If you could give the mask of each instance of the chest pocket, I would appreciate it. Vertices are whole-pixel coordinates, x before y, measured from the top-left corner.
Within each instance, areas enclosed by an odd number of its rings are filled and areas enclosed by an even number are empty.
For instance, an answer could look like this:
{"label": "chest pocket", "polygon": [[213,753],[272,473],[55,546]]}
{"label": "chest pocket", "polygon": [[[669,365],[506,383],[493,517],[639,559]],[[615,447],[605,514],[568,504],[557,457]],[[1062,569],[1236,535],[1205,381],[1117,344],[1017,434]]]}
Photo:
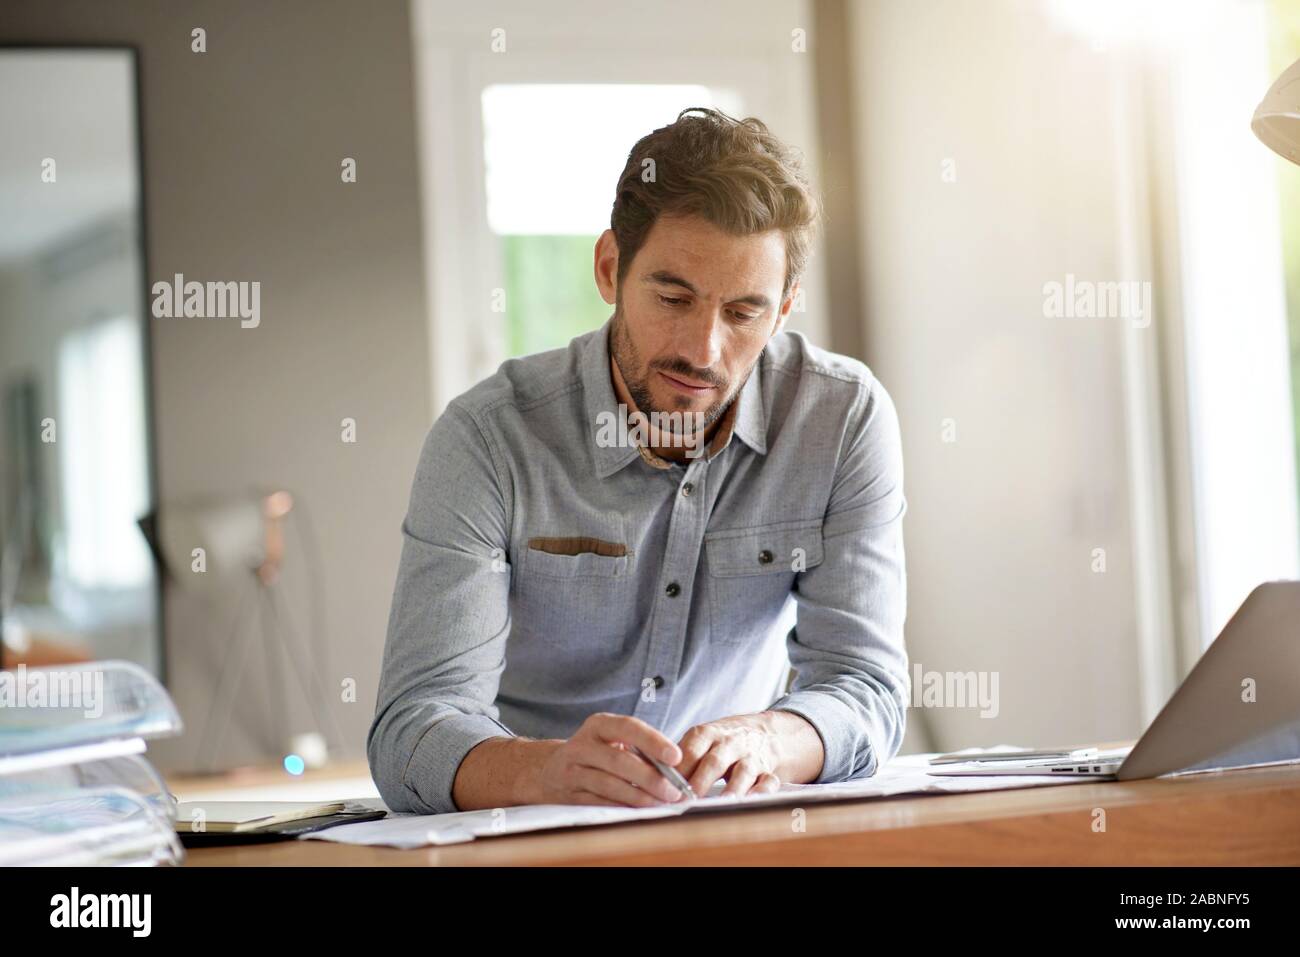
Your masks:
{"label": "chest pocket", "polygon": [[597,579],[618,578],[627,576],[629,569],[629,558],[626,554],[615,556],[603,555],[588,551],[575,554],[557,554],[530,547],[524,551],[523,571],[530,576],[566,580],[593,578]]}
{"label": "chest pocket", "polygon": [[705,553],[708,570],[707,581],[710,594],[710,642],[723,645],[741,645],[762,640],[782,612],[799,572],[818,566],[824,558],[821,519],[712,532],[705,535]]}
{"label": "chest pocket", "polygon": [[539,673],[552,669],[568,676],[590,674],[592,669],[610,669],[622,662],[638,636],[637,602],[632,580],[631,553],[612,555],[583,550],[573,554],[561,554],[525,545],[521,553],[512,604],[511,656],[518,656],[529,669]]}

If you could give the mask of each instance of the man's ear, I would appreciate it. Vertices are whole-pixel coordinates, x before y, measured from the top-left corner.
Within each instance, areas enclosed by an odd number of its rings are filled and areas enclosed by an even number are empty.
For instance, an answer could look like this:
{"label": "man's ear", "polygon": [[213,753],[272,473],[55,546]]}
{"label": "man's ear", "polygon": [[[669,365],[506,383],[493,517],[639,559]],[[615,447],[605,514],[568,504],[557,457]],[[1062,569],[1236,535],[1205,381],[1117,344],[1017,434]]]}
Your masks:
{"label": "man's ear", "polygon": [[773,337],[782,331],[785,323],[791,311],[793,303],[800,287],[800,282],[796,281],[792,286],[788,295],[782,302],[778,314],[777,321],[773,330],[772,335]]}
{"label": "man's ear", "polygon": [[609,305],[615,305],[617,296],[617,278],[619,257],[617,244],[612,229],[606,229],[597,240],[594,251],[594,274],[597,287],[604,301]]}

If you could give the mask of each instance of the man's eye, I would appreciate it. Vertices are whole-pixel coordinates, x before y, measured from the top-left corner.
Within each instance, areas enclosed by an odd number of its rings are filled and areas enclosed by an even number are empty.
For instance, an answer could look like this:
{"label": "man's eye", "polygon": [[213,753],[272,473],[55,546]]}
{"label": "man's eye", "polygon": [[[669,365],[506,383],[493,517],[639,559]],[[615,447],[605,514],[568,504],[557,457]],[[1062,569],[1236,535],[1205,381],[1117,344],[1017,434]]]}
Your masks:
{"label": "man's eye", "polygon": [[757,319],[758,315],[752,315],[739,312],[732,310],[732,316],[741,322],[751,322]]}
{"label": "man's eye", "polygon": [[685,301],[683,299],[659,295],[659,299],[663,304],[671,306],[676,306],[681,304]]}

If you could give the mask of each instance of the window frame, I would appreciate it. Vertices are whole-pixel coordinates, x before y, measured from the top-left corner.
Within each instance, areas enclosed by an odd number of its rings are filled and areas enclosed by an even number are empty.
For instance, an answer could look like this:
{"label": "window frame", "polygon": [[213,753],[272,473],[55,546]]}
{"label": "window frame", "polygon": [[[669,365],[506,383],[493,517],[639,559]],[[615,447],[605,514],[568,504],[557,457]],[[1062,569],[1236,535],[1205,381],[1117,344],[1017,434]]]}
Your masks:
{"label": "window frame", "polygon": [[[507,53],[490,52],[490,30],[459,19],[454,25],[440,20],[430,0],[413,0],[417,118],[423,187],[422,206],[426,271],[432,416],[438,416],[450,400],[494,372],[507,357],[505,316],[491,311],[491,290],[505,287],[500,241],[488,226],[483,148],[482,91],[494,84],[696,84],[739,94],[747,114],[757,116],[803,152],[809,175],[819,183],[813,79],[808,56],[790,51],[790,30],[812,22],[807,2],[782,2],[763,7],[724,2],[709,15],[744,14],[746,25],[730,48],[747,52],[719,54],[716,36],[706,29],[682,30],[669,9],[647,19],[644,10],[609,11],[589,29],[545,32],[508,27],[525,16],[526,3],[502,3],[492,10],[493,21],[507,24]],[[826,342],[828,324],[824,309],[826,282],[821,258],[814,251],[803,280],[805,311],[792,315],[785,328],[803,331],[815,342]],[[565,19],[563,4],[545,10],[557,24]],[[587,7],[569,0],[570,14]]]}

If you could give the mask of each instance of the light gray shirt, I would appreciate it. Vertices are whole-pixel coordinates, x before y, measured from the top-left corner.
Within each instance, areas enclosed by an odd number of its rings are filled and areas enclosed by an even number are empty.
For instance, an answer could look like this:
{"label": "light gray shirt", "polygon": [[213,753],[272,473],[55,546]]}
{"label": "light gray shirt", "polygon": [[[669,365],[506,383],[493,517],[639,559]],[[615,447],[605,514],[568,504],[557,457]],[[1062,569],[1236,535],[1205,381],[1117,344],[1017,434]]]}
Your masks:
{"label": "light gray shirt", "polygon": [[505,362],[495,374],[452,401],[427,436],[413,483],[368,753],[371,772],[387,805],[395,811],[453,812],[452,781],[465,754],[489,737],[568,738],[594,712],[635,715],[677,742],[691,726],[732,715],[780,709],[804,716],[820,735],[826,753],[819,783],[872,775],[901,745],[910,690],[904,639],[903,469],[897,415],[890,396],[862,362],[815,348],[798,332],[773,336],[705,453],[670,464],[607,428],[619,405],[611,382],[607,323],[565,348]]}

